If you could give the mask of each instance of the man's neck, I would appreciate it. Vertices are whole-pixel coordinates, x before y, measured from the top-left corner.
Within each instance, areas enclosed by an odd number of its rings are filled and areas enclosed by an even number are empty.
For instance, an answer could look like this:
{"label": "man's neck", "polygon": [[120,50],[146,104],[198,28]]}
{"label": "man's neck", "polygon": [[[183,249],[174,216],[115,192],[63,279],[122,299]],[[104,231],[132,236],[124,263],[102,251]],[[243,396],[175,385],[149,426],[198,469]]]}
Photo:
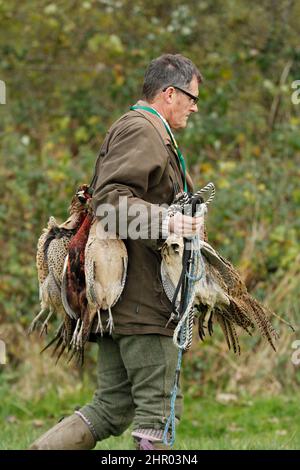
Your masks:
{"label": "man's neck", "polygon": [[157,102],[151,103],[145,101],[146,104],[147,102],[147,105],[154,109],[168,122],[167,116],[165,111],[163,107],[163,106],[159,105],[161,104]]}

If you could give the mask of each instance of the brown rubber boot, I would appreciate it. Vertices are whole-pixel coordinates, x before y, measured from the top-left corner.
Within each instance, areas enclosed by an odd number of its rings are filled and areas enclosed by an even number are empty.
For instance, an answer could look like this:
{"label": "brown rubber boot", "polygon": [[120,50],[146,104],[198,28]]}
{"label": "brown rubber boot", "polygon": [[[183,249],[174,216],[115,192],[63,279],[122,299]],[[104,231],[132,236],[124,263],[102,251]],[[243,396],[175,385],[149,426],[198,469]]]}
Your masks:
{"label": "brown rubber boot", "polygon": [[85,450],[92,449],[96,444],[96,440],[88,426],[82,418],[76,414],[74,414],[64,419],[53,427],[40,437],[30,446],[29,450]]}

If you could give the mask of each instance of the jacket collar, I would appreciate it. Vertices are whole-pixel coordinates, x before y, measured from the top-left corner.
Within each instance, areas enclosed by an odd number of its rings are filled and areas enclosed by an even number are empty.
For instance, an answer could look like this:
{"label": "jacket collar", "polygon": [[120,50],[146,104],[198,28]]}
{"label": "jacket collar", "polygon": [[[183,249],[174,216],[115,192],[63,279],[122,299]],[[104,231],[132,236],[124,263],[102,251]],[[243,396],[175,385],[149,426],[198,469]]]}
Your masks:
{"label": "jacket collar", "polygon": [[[177,152],[169,135],[161,119],[157,116],[151,113],[144,110],[135,110],[135,112],[142,114],[145,118],[153,124],[160,134],[163,140],[166,145],[170,145],[172,149],[177,157]],[[191,177],[186,170],[186,177],[188,186],[190,190],[193,190],[193,183]],[[138,102],[134,105],[145,106],[151,106],[146,101],[142,100],[138,100]],[[179,170],[183,179],[182,170],[178,162]]]}
{"label": "jacket collar", "polygon": [[[149,121],[153,124],[160,134],[163,139],[165,144],[170,145],[173,147],[173,144],[164,124],[161,119],[157,116],[151,113],[144,110],[138,110],[134,111],[137,112],[141,114]],[[143,100],[139,100],[135,105],[152,107],[147,102]]]}

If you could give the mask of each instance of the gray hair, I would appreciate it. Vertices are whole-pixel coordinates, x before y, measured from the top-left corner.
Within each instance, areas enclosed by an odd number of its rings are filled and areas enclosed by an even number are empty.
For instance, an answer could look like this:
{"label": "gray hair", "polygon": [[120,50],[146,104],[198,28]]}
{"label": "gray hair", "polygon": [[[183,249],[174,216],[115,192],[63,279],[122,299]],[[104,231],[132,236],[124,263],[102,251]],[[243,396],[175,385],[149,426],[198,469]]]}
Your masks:
{"label": "gray hair", "polygon": [[151,61],[145,73],[143,88],[143,98],[149,101],[153,100],[158,92],[169,86],[173,85],[182,88],[187,88],[195,75],[199,83],[203,82],[203,78],[200,72],[190,59],[187,58],[180,54],[164,54],[159,57]]}

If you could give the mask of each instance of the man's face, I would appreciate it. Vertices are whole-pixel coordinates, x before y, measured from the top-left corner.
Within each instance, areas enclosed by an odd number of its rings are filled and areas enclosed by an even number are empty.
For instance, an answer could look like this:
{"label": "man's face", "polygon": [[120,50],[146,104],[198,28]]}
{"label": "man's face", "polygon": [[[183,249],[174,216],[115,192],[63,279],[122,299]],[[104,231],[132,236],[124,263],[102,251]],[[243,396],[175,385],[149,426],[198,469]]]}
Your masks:
{"label": "man's face", "polygon": [[[188,118],[191,113],[199,111],[198,110],[197,104],[194,104],[193,99],[188,96],[181,91],[174,88],[174,95],[172,99],[172,103],[169,109],[169,113],[168,120],[170,127],[174,129],[182,129],[186,127]],[[183,88],[192,95],[197,97],[199,93],[198,81],[195,75],[187,88]]]}

